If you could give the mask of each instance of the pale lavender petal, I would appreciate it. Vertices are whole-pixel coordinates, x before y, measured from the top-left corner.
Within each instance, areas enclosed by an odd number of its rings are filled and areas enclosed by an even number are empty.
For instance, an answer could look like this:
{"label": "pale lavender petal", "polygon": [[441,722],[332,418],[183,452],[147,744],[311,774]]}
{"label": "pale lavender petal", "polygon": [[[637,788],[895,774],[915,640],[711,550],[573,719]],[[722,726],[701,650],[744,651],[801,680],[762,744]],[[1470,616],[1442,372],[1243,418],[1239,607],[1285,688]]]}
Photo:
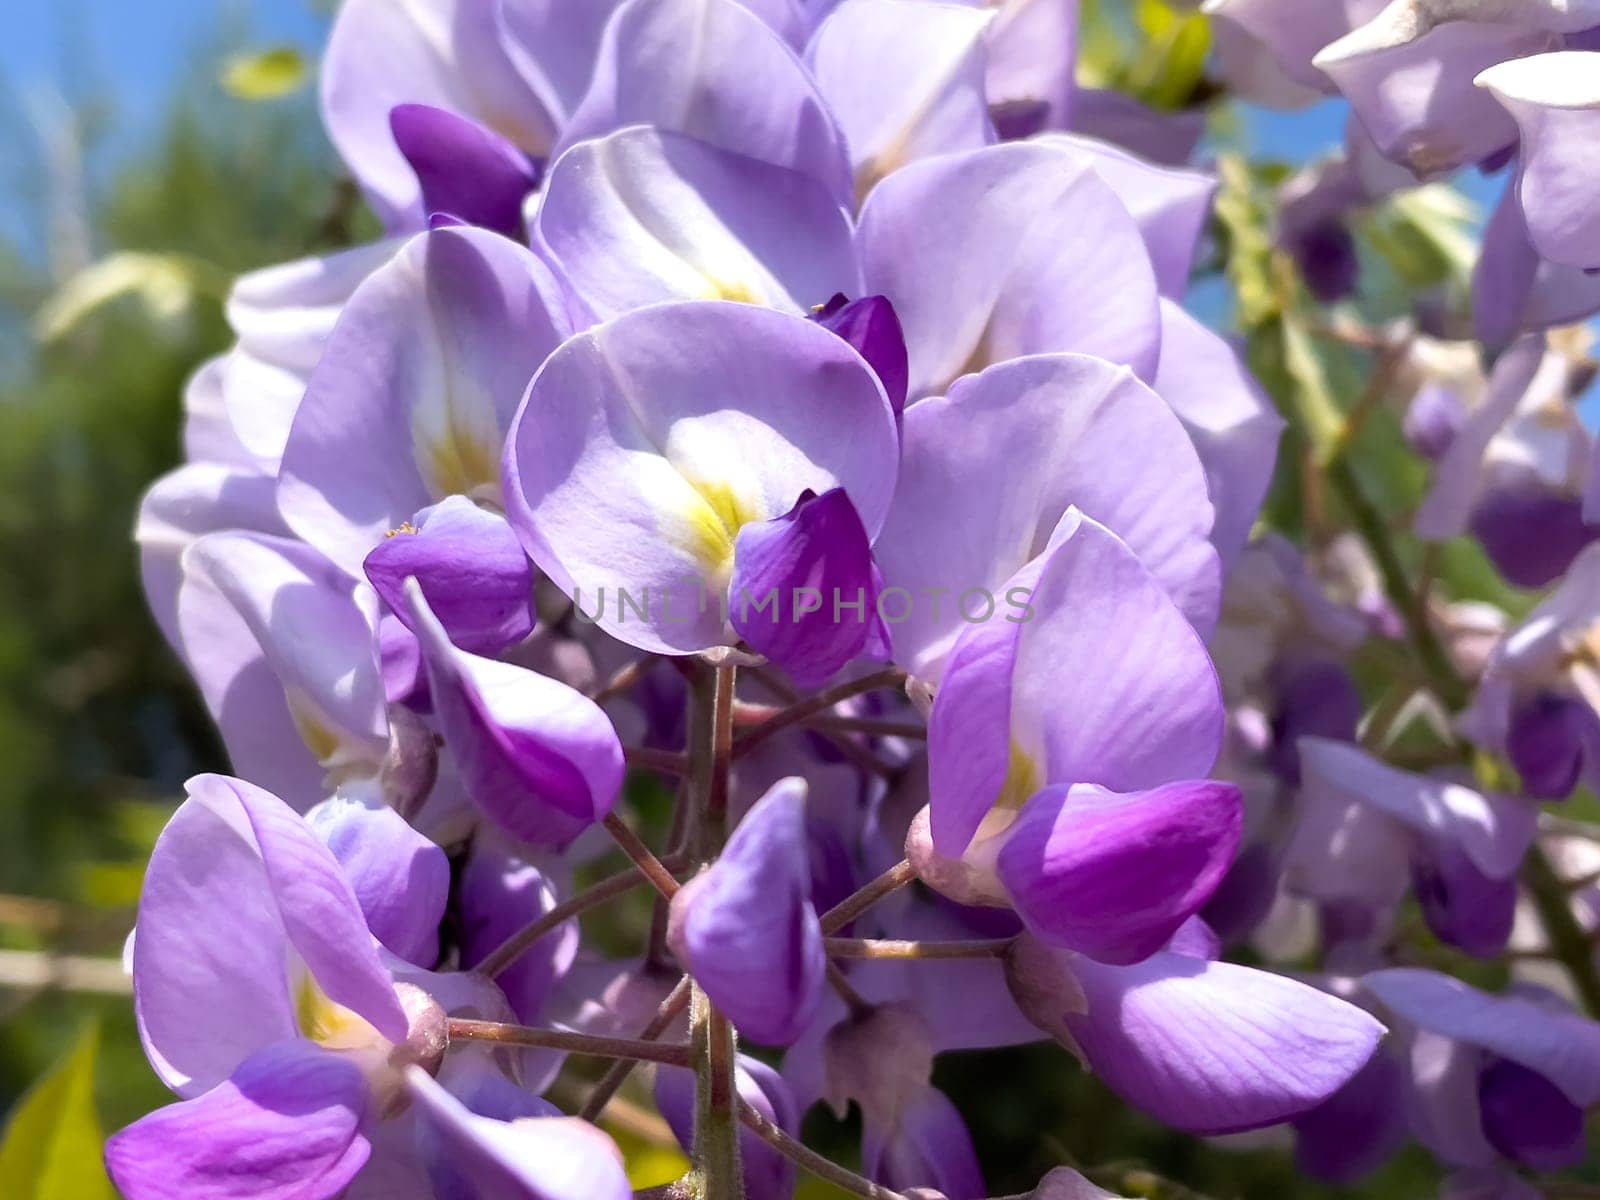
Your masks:
{"label": "pale lavender petal", "polygon": [[[1046,782],[1094,783],[1115,791],[1138,791],[1178,779],[1207,777],[1218,753],[1223,723],[1219,685],[1200,638],[1151,573],[1116,536],[1085,515],[1041,575],[1031,600],[1038,616],[1021,627],[1012,697],[1012,735],[1023,753],[1037,756]],[[1078,681],[1064,693],[1060,680]]]}
{"label": "pale lavender petal", "polygon": [[1536,830],[1537,808],[1518,798],[1480,791],[1455,781],[1410,773],[1386,765],[1353,745],[1321,738],[1302,738],[1299,743],[1306,787],[1325,794],[1368,804],[1428,838],[1458,844],[1482,873],[1505,880],[1516,872]]}
{"label": "pale lavender petal", "polygon": [[622,0],[588,0],[578,5],[566,0],[504,0],[499,16],[506,34],[505,49],[524,77],[538,81],[538,91],[558,125],[565,122],[587,91],[593,75],[605,25]]}
{"label": "pale lavender petal", "polygon": [[1334,79],[1384,155],[1409,167],[1419,178],[1435,177],[1485,159],[1517,140],[1517,124],[1488,93],[1473,86],[1474,77],[1493,64],[1551,49],[1558,40],[1552,34],[1512,26],[1453,21],[1401,47],[1347,56],[1335,46],[1318,56],[1315,63]]}
{"label": "pale lavender petal", "polygon": [[180,656],[183,652],[177,608],[182,579],[181,560],[184,551],[202,535],[226,529],[252,530],[270,534],[288,534],[275,506],[275,480],[228,463],[196,462],[180,467],[157,480],[141,500],[134,536],[140,548],[141,575],[146,599],[163,634]]}
{"label": "pale lavender petal", "polygon": [[1115,191],[1139,225],[1162,293],[1166,297],[1180,298],[1187,289],[1193,264],[1219,182],[1213,175],[1197,171],[1167,167],[1143,159],[1109,143],[1077,135],[1059,134],[1040,139],[1070,152],[1092,164],[1098,175]]}
{"label": "pale lavender petal", "polygon": [[1600,181],[1600,155],[1596,151],[1600,127],[1600,53],[1567,51],[1504,62],[1482,73],[1475,82],[1493,93],[1515,118],[1521,133],[1517,189],[1532,244],[1543,258],[1572,268],[1600,268],[1600,217],[1592,200]]}
{"label": "pale lavender petal", "polygon": [[673,900],[668,942],[705,991],[745,1036],[761,1044],[782,1045],[794,1041],[810,1022],[820,1002],[825,979],[825,962],[820,925],[812,903],[805,835],[805,783],[799,778],[780,781],[746,814],[713,867],[684,887]]}
{"label": "pale lavender petal", "polygon": [[1206,128],[1205,111],[1201,108],[1173,111],[1161,111],[1148,107],[1133,97],[1112,88],[1081,88],[1075,94],[1072,105],[1070,127],[1072,131],[1119,146],[1151,162],[1173,167],[1184,167],[1192,161]]}
{"label": "pale lavender petal", "polygon": [[985,621],[986,594],[997,603],[989,624],[1017,616],[1006,580],[1043,550],[1063,514],[1073,505],[1117,533],[1166,586],[1195,625],[1210,629],[1220,598],[1220,569],[1209,538],[1211,512],[1201,459],[1172,410],[1126,369],[1080,355],[1043,355],[998,365],[956,382],[948,396],[920,401],[905,412],[899,487],[874,551],[888,587],[904,589],[915,599],[906,618],[892,625],[897,659],[921,679],[938,680],[952,646],[964,630]]}
{"label": "pale lavender petal", "polygon": [[1238,787],[1224,782],[1192,781],[1165,785],[1145,792],[1121,795],[1088,785],[1046,788],[1026,803],[1008,830],[997,861],[999,875],[1018,912],[1039,939],[1107,963],[1126,964],[1140,961],[1161,949],[1213,894],[1237,852],[1243,825],[1243,803]]}
{"label": "pale lavender petal", "polygon": [[601,320],[663,300],[721,298],[757,303],[802,313],[840,291],[857,294],[860,286],[849,221],[826,187],[808,175],[655,127],[634,127],[573,146],[552,167],[535,222],[535,238],[585,305]]}
{"label": "pale lavender petal", "polygon": [[333,142],[385,225],[395,231],[421,230],[428,214],[423,211],[421,186],[389,130],[390,113],[398,104],[425,103],[483,124],[530,156],[546,156],[554,136],[554,121],[535,83],[522,72],[526,62],[507,53],[498,5],[479,0],[447,0],[443,3],[395,5],[388,0],[349,0],[339,8],[322,66],[321,98],[324,123]]}
{"label": "pale lavender petal", "polygon": [[533,569],[506,520],[461,496],[450,496],[418,518],[414,528],[400,530],[383,541],[364,559],[365,575],[403,623],[409,618],[403,589],[406,579],[415,576],[430,607],[457,646],[478,653],[495,653],[526,638],[533,630]]}
{"label": "pale lavender petal", "polygon": [[410,1068],[406,1076],[409,1093],[416,1104],[419,1117],[435,1136],[456,1172],[471,1183],[477,1200],[631,1200],[632,1194],[618,1149],[609,1136],[587,1121],[563,1117],[533,1117],[504,1122],[473,1114],[420,1069]]}
{"label": "pale lavender petal", "polygon": [[592,82],[562,136],[560,150],[633,124],[647,124],[690,136],[734,152],[796,170],[821,182],[841,204],[851,197],[850,171],[842,137],[823,99],[792,49],[754,13],[732,0],[628,0],[606,25]]}
{"label": "pale lavender petal", "polygon": [[339,863],[307,822],[277,797],[243,781],[219,775],[202,775],[188,781],[189,796],[225,820],[238,836],[253,839],[287,939],[327,998],[352,1010],[392,1041],[403,1041],[409,1024],[394,993],[391,975],[382,965],[359,903]]}
{"label": "pale lavender petal", "polygon": [[514,836],[538,845],[562,848],[611,810],[625,771],[622,750],[611,722],[597,705],[565,684],[522,667],[471,654],[454,647],[414,581],[407,584],[410,622],[422,647],[434,709],[469,796],[483,813]]}
{"label": "pale lavender petal", "polygon": [[390,125],[394,141],[419,179],[423,210],[428,215],[443,213],[514,238],[522,236],[524,198],[538,185],[538,166],[510,141],[463,116],[424,104],[400,104],[390,111]]}
{"label": "pale lavender petal", "polygon": [[187,462],[225,464],[249,469],[255,466],[254,457],[240,440],[227,411],[224,386],[228,368],[229,355],[220,355],[207,360],[198,367],[185,385],[183,396],[184,423],[183,428],[184,457]]}
{"label": "pale lavender petal", "polygon": [[320,779],[323,769],[380,763],[387,747],[387,718],[375,642],[376,607],[369,590],[349,579],[300,541],[264,535],[224,532],[204,535],[184,553],[177,623],[184,656],[225,739],[234,767],[278,788],[301,810],[324,797]]}
{"label": "pale lavender petal", "polygon": [[312,257],[269,267],[239,276],[229,293],[225,313],[239,340],[224,358],[221,366],[224,403],[232,429],[263,471],[275,472],[306,385],[345,302],[371,273],[390,260],[403,244],[399,239],[386,239],[319,257]]}
{"label": "pale lavender petal", "polygon": [[338,795],[312,809],[306,820],[336,859],[355,896],[370,932],[391,952],[419,966],[433,967],[439,956],[439,927],[450,891],[450,866],[444,850],[413,829],[399,813],[378,801]]}
{"label": "pale lavender petal", "polygon": [[193,796],[179,807],[153,848],[144,881],[131,959],[137,1017],[144,1047],[159,1077],[181,1096],[194,1097],[223,1082],[241,1061],[270,1045],[300,1036],[286,974],[288,942],[274,893],[249,833],[241,831],[237,806],[215,806]]}
{"label": "pale lavender petal", "polygon": [[392,262],[371,275],[346,305],[313,375],[284,451],[279,490],[280,509],[296,532],[353,576],[388,532],[450,494],[498,501],[498,465],[506,429],[535,370],[568,332],[565,298],[548,268],[517,243],[487,231],[457,225],[412,238]]}
{"label": "pale lavender petal", "polygon": [[1492,995],[1435,972],[1413,968],[1394,968],[1363,976],[1363,983],[1382,1004],[1409,1022],[1454,1039],[1477,1045],[1538,1072],[1555,1083],[1572,1102],[1584,1108],[1600,1101],[1600,1024],[1570,1013],[1559,1012],[1518,994]]}
{"label": "pale lavender petal", "polygon": [[107,1171],[127,1200],[329,1200],[341,1193],[368,1160],[371,1149],[365,1133],[371,1100],[367,1083],[358,1065],[304,1042],[289,1041],[270,1046],[243,1062],[233,1076],[199,1097],[161,1108],[108,1139],[105,1149]]}
{"label": "pale lavender petal", "polygon": [[1174,1127],[1197,1133],[1217,1134],[1261,1127],[1306,1113],[1337,1093],[1370,1059],[1385,1029],[1372,1016],[1343,1000],[1283,976],[1227,963],[1208,962],[1163,952],[1134,967],[1109,967],[1074,957],[1069,967],[1086,995],[1087,1013],[1067,1013],[1065,1019],[1093,1071],[1128,1102]]}
{"label": "pale lavender petal", "polygon": [[894,306],[906,334],[913,400],[944,391],[956,377],[1012,357],[1073,350],[1131,366],[1143,379],[1153,377],[1159,354],[1160,330],[1156,280],[1137,222],[1093,167],[1058,148],[1040,143],[1008,143],[909,164],[883,181],[863,205],[857,232],[866,292],[885,295]]}
{"label": "pale lavender petal", "polygon": [[577,603],[580,613],[616,637],[640,648],[677,653],[696,652],[726,641],[719,600],[726,590],[738,529],[788,513],[802,492],[844,488],[870,536],[881,528],[895,483],[898,445],[893,412],[873,371],[844,341],[804,318],[728,301],[659,305],[622,316],[568,341],[538,375],[510,437],[504,466],[510,519],[534,561]]}
{"label": "pale lavender petal", "polygon": [[986,59],[985,92],[992,107],[1000,110],[1037,107],[1043,128],[1066,128],[1073,112],[1076,89],[1074,70],[1077,59],[1078,0],[976,0],[982,6],[998,11],[984,38]]}
{"label": "pale lavender petal", "polygon": [[806,49],[806,61],[822,95],[837,118],[849,151],[857,199],[863,198],[878,181],[911,161],[932,155],[981,147],[996,140],[986,104],[984,38],[995,17],[985,9],[910,0],[846,0],[820,25]]}
{"label": "pale lavender petal", "polygon": [[1328,0],[1310,7],[1284,3],[1280,0],[1207,0],[1205,10],[1215,21],[1235,24],[1266,46],[1289,78],[1306,87],[1329,93],[1333,88],[1326,76],[1312,66],[1312,59],[1325,47],[1378,14],[1389,0]]}
{"label": "pale lavender petal", "polygon": [[1284,420],[1231,344],[1174,303],[1163,298],[1161,358],[1153,387],[1179,417],[1192,440],[1204,469],[1216,518],[1210,535],[1225,569],[1235,561],[1248,539],[1273,475]]}

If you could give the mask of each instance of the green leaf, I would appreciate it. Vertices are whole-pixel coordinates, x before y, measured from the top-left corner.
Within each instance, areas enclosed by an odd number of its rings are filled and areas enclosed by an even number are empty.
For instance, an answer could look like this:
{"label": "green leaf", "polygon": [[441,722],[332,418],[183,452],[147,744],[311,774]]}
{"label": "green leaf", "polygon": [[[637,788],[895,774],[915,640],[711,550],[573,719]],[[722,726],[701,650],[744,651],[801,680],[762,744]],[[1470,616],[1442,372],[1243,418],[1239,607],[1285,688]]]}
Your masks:
{"label": "green leaf", "polygon": [[294,47],[275,47],[263,51],[232,56],[224,62],[220,78],[221,86],[235,97],[249,101],[265,101],[279,98],[297,91],[308,81],[310,71],[304,57]]}
{"label": "green leaf", "polygon": [[1162,0],[1137,0],[1133,14],[1142,40],[1139,51],[1127,70],[1123,85],[1125,90],[1152,107],[1159,109],[1176,109],[1187,103],[1202,80],[1211,42],[1208,19],[1199,13],[1181,12]]}
{"label": "green leaf", "polygon": [[94,1071],[99,1039],[97,1029],[91,1025],[79,1039],[77,1046],[21,1099],[11,1115],[0,1149],[0,1180],[4,1180],[9,1200],[115,1200],[115,1193],[102,1163],[103,1136],[93,1104]]}
{"label": "green leaf", "polygon": [[188,256],[122,250],[103,258],[70,277],[39,309],[34,321],[35,336],[42,342],[51,342],[70,334],[88,318],[113,301],[130,296],[137,297],[154,320],[167,326],[185,316],[198,294],[221,294],[227,284],[214,267]]}

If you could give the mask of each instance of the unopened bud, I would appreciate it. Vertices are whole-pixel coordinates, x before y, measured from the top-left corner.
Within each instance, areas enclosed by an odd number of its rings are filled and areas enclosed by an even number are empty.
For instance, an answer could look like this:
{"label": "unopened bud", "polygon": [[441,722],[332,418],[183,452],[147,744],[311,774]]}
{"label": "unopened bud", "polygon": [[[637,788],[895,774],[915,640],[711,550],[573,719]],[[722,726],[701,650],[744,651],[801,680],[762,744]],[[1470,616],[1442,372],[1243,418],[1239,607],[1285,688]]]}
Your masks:
{"label": "unopened bud", "polygon": [[931,1078],[934,1055],[931,1033],[924,1018],[911,1007],[887,1003],[861,1015],[846,1018],[830,1030],[823,1044],[823,1096],[842,1120],[852,1099],[873,1118],[894,1124],[906,1102],[926,1088]]}
{"label": "unopened bud", "polygon": [[438,773],[438,751],[432,732],[417,714],[404,705],[389,705],[389,745],[380,774],[380,783],[385,802],[407,818],[414,817],[432,791]]}
{"label": "unopened bud", "polygon": [[996,861],[1006,830],[1015,819],[1015,811],[996,809],[986,816],[976,836],[960,858],[947,858],[935,849],[931,832],[930,809],[924,806],[912,820],[908,830],[905,847],[906,857],[922,882],[948,898],[962,904],[995,907],[1010,907],[1010,900],[997,872]]}
{"label": "unopened bud", "polygon": [[1026,933],[1012,940],[1003,959],[1007,983],[1012,996],[1022,1014],[1038,1028],[1083,1060],[1083,1053],[1070,1027],[1069,1017],[1085,1014],[1088,1009],[1086,995],[1069,968],[1070,954],[1050,947]]}
{"label": "unopened bud", "polygon": [[448,1015],[436,1000],[421,988],[405,982],[397,982],[394,990],[408,1021],[408,1030],[404,1041],[396,1045],[390,1053],[389,1065],[398,1070],[414,1065],[433,1075],[437,1075],[449,1042]]}

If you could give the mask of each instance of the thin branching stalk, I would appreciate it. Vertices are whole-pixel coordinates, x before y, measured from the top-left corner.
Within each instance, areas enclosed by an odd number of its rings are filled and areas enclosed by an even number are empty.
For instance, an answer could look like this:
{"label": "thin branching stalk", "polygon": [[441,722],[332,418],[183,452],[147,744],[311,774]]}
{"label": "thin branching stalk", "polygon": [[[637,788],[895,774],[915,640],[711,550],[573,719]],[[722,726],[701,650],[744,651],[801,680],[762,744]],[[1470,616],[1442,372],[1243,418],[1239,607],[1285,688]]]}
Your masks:
{"label": "thin branching stalk", "polygon": [[686,1045],[587,1034],[570,1031],[537,1028],[497,1022],[451,1018],[448,1027],[450,1040],[466,1040],[549,1049],[593,1056],[653,1062],[682,1067],[691,1065],[690,1047]]}

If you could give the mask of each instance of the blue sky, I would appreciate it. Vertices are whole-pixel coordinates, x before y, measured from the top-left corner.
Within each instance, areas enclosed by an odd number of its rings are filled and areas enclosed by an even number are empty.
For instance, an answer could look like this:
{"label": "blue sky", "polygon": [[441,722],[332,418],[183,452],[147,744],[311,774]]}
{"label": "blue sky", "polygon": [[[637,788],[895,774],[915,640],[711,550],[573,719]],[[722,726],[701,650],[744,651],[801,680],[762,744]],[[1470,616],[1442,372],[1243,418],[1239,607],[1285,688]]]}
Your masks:
{"label": "blue sky", "polygon": [[326,20],[312,0],[13,0],[7,5],[6,36],[0,39],[0,75],[9,90],[24,97],[43,88],[60,88],[64,81],[80,75],[90,87],[101,89],[115,103],[115,136],[136,137],[152,128],[175,81],[188,71],[206,70],[222,41],[258,46],[289,44],[314,52],[325,34]]}

